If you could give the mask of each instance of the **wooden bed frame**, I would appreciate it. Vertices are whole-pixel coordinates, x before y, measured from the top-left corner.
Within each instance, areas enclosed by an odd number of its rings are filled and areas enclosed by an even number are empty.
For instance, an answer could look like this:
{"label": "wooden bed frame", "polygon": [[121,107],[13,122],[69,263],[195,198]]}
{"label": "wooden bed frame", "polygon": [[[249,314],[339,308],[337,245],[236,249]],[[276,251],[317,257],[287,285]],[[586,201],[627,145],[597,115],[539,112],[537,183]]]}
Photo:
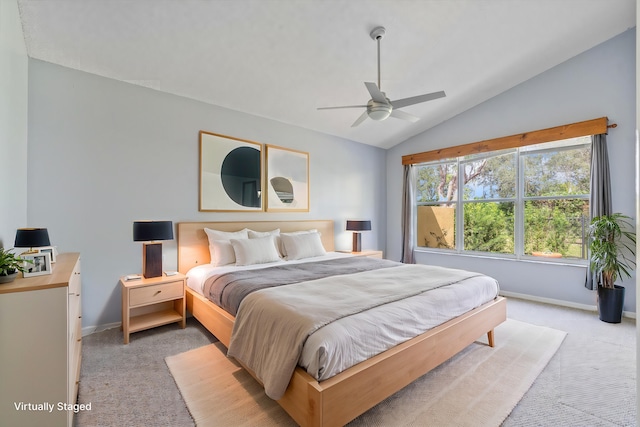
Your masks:
{"label": "wooden bed frame", "polygon": [[[458,353],[483,335],[487,333],[489,346],[494,347],[494,328],[506,320],[506,300],[500,296],[492,301],[354,366],[327,380],[318,382],[301,368],[296,369],[285,394],[278,402],[300,426],[342,426]],[[329,251],[334,251],[334,221],[291,221],[287,222],[261,221],[257,222],[190,222],[178,224],[178,268],[181,273],[187,273],[190,268],[210,261],[207,236],[204,232],[204,227],[227,231],[237,231],[246,227],[258,231],[267,231],[280,228],[283,233],[314,228],[320,231],[325,248]],[[228,348],[235,317],[187,287],[187,309]]]}

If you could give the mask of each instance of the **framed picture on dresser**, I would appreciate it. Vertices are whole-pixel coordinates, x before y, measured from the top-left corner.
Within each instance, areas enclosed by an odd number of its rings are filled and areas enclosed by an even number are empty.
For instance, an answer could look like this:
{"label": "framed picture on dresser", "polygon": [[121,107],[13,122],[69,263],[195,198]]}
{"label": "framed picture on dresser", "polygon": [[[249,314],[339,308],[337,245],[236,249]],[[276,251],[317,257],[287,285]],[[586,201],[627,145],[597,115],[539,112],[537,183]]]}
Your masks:
{"label": "framed picture on dresser", "polygon": [[51,263],[55,263],[56,261],[56,249],[52,246],[48,246],[44,247],[41,247],[37,248],[38,252],[43,253],[50,253]]}
{"label": "framed picture on dresser", "polygon": [[21,254],[20,256],[24,261],[24,269],[23,276],[26,278],[36,276],[51,274],[52,272],[51,257],[50,253],[46,252],[41,253],[37,252],[35,253],[29,253]]}

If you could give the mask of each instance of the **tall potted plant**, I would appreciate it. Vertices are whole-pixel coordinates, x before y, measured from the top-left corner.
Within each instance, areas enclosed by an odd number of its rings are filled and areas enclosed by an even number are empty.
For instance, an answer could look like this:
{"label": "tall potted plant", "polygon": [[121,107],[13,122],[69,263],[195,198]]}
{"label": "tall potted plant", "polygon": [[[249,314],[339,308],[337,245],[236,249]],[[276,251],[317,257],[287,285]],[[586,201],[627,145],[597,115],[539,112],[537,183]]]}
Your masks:
{"label": "tall potted plant", "polygon": [[631,277],[630,273],[635,266],[635,249],[636,237],[630,217],[617,213],[593,218],[589,227],[590,245],[590,263],[592,271],[596,274],[598,285],[598,304],[599,316],[602,321],[613,323],[621,323],[625,288],[615,284],[616,279],[624,277]]}
{"label": "tall potted plant", "polygon": [[17,277],[18,272],[24,272],[24,264],[25,260],[22,259],[11,252],[13,249],[6,250],[0,247],[0,283],[7,283],[12,281]]}

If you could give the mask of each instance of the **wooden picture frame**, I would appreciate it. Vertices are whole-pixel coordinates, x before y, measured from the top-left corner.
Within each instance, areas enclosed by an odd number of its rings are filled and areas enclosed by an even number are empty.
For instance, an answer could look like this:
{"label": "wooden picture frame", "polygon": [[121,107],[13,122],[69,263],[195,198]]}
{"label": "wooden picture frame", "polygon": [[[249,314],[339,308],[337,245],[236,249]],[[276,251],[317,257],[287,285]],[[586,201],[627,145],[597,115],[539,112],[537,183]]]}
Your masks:
{"label": "wooden picture frame", "polygon": [[265,182],[266,194],[266,212],[309,212],[309,153],[287,148],[266,144],[265,148],[266,158],[265,162],[266,176]]}
{"label": "wooden picture frame", "polygon": [[36,252],[21,254],[19,258],[25,259],[23,276],[25,278],[43,275],[47,275],[52,273],[51,256],[48,252]]}
{"label": "wooden picture frame", "polygon": [[199,211],[244,212],[263,212],[263,155],[262,144],[255,142],[200,130],[199,137]]}

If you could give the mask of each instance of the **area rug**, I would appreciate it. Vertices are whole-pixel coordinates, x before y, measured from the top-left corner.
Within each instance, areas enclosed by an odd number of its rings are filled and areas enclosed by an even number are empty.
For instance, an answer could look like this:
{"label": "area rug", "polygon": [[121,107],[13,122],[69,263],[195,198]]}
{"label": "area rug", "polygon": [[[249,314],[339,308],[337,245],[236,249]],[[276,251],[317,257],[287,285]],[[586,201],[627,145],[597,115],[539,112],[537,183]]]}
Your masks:
{"label": "area rug", "polygon": [[[423,425],[472,426],[499,426],[520,400],[556,352],[566,336],[565,332],[509,319],[495,330],[496,347],[492,348],[486,344],[486,337],[470,345],[460,353],[352,421],[348,426],[419,426]],[[258,383],[235,362],[225,356],[225,349],[219,342],[166,358],[166,362],[197,426],[295,426],[296,424],[276,402],[267,397]]]}

